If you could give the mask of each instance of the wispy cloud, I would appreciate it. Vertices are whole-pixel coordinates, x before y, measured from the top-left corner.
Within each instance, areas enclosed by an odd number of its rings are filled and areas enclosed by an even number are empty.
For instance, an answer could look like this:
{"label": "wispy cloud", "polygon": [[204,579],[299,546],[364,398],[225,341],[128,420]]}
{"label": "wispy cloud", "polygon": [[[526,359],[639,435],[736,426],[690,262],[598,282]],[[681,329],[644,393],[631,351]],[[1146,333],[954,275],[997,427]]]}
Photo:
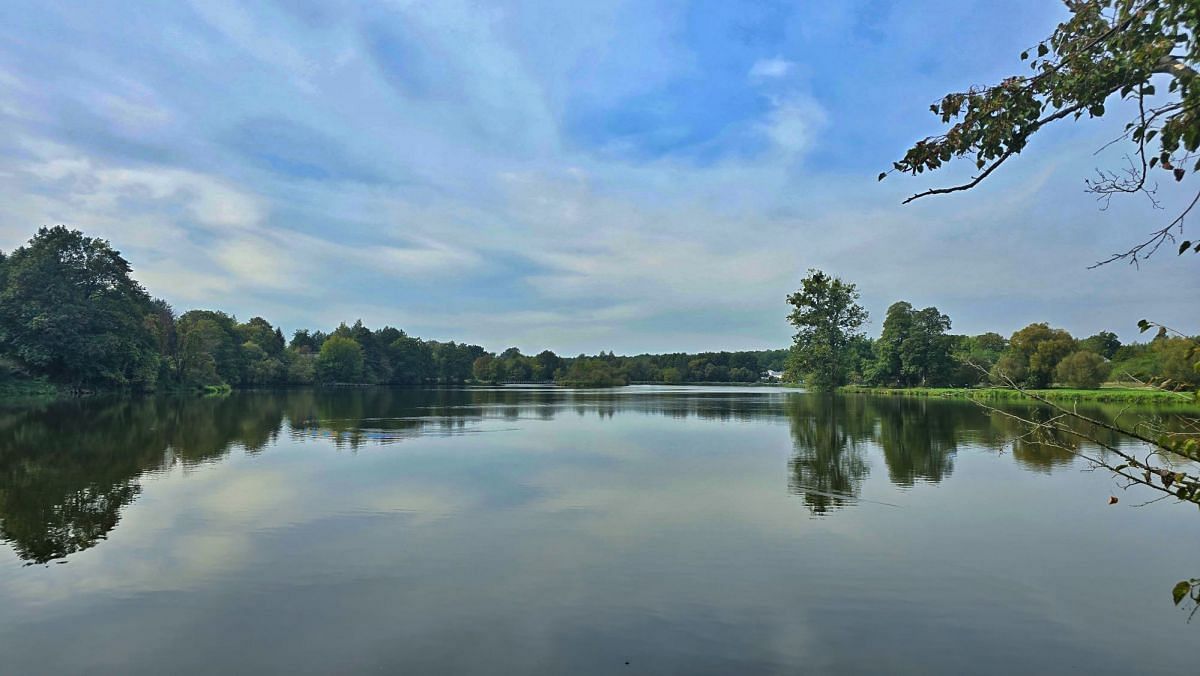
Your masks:
{"label": "wispy cloud", "polygon": [[1051,26],[1060,9],[1031,0],[1001,11],[987,3],[932,2],[927,12],[890,14],[887,32],[875,31],[866,2],[794,5],[615,2],[513,3],[487,9],[455,0],[435,3],[210,3],[146,5],[122,10],[37,5],[0,24],[0,245],[17,246],[39,225],[62,222],[108,238],[124,251],[151,290],[183,308],[203,306],[266,316],[290,328],[362,318],[434,337],[479,340],[494,348],[625,351],[757,347],[787,343],[782,299],[810,266],[857,280],[877,317],[898,296],[942,307],[963,331],[1013,328],[1036,315],[1082,333],[1121,326],[1134,297],[1144,298],[1143,313],[1186,327],[1190,321],[1151,290],[1167,285],[1194,294],[1198,281],[1168,257],[1141,271],[1083,269],[1100,254],[1130,241],[1135,211],[1098,212],[1087,198],[1072,199],[1107,128],[1051,135],[974,194],[899,207],[914,181],[873,179],[910,141],[934,130],[925,105],[942,93],[986,78]]}
{"label": "wispy cloud", "polygon": [[756,61],[751,67],[748,74],[752,80],[775,79],[786,77],[796,65],[792,62],[781,58],[771,58]]}

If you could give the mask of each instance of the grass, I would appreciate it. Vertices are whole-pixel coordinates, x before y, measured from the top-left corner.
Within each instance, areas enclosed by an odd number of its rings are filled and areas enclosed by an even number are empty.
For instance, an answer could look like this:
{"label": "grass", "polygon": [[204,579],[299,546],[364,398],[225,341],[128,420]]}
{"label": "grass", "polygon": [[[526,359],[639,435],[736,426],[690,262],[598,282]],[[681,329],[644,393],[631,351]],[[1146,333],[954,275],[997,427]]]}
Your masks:
{"label": "grass", "polygon": [[[1200,407],[1200,403],[1194,393],[1174,393],[1148,388],[1136,388],[1117,386],[1090,390],[1066,388],[1056,388],[1028,390],[1048,400],[1086,402],[1189,405]],[[926,387],[910,388],[891,388],[856,386],[847,386],[841,389],[845,392],[886,396],[901,396],[980,399],[989,400],[1020,400],[1029,399],[1022,392],[1008,388],[930,388]]]}
{"label": "grass", "polygon": [[42,379],[33,379],[23,378],[21,379],[7,379],[0,382],[0,399],[9,400],[46,399],[57,398],[63,394],[60,388]]}

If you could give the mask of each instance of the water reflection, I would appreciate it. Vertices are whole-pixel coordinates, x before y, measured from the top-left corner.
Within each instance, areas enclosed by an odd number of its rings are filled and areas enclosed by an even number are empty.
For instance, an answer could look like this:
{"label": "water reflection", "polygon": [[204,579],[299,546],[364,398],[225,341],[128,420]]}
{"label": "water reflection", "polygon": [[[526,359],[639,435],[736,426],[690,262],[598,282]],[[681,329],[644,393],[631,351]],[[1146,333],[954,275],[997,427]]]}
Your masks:
{"label": "water reflection", "polygon": [[502,420],[516,425],[522,421],[544,421],[567,415],[610,417],[620,414],[729,422],[774,421],[789,425],[794,448],[788,467],[788,485],[812,514],[822,515],[855,502],[871,469],[869,449],[877,445],[891,483],[901,487],[944,481],[953,474],[956,453],[966,445],[1010,452],[1021,466],[1044,473],[1075,461],[1071,452],[1021,439],[1019,424],[968,402],[866,397],[822,397],[780,391],[639,389],[568,391],[549,388],[499,388],[426,391],[378,388],[239,393],[221,398],[89,399],[8,410],[0,413],[0,536],[26,563],[46,563],[93,547],[118,526],[122,510],[139,496],[143,476],[175,467],[219,462],[235,451],[255,454],[271,447],[282,435],[294,440],[321,439],[351,453],[366,446],[393,444],[424,435],[466,435],[484,431],[484,422]]}
{"label": "water reflection", "polygon": [[801,497],[808,508],[815,514],[821,514],[853,502],[863,481],[868,476],[869,468],[862,444],[871,436],[862,408],[862,400],[858,398],[809,396],[790,398],[787,409],[796,451],[790,462],[790,489]]}

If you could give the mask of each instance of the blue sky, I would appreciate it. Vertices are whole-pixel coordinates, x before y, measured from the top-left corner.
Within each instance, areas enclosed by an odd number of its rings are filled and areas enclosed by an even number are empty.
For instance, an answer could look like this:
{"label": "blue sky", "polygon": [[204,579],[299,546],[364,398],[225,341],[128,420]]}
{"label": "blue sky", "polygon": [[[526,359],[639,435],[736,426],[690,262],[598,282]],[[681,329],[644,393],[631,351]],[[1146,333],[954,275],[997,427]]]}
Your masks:
{"label": "blue sky", "polygon": [[1020,71],[1016,54],[1050,32],[1064,10],[1045,0],[1003,2],[647,2],[351,2],[278,0],[260,3],[4,2],[0,23],[0,248],[17,247],[41,224],[64,223],[110,239],[130,259],[141,282],[180,310],[214,307],[244,318],[259,314],[285,328],[329,328],[344,320],[398,326],[415,335],[566,353],[765,348],[788,344],[784,298],[813,266],[858,283],[876,334],[888,303],[902,299],[949,313],[956,332],[1012,331],[1032,321],[1049,321],[1082,336],[1107,327],[1131,339],[1142,316],[1200,331],[1181,298],[1200,291],[1194,261],[1165,252],[1139,270],[1121,264],[1090,271],[1086,266],[1158,227],[1165,216],[1132,199],[1102,211],[1083,190],[1083,177],[1120,159],[1120,150],[1092,153],[1120,129],[1121,119],[1056,128],[978,191],[900,206],[905,195],[957,176],[875,179],[912,141],[939,129],[926,107],[944,93]]}

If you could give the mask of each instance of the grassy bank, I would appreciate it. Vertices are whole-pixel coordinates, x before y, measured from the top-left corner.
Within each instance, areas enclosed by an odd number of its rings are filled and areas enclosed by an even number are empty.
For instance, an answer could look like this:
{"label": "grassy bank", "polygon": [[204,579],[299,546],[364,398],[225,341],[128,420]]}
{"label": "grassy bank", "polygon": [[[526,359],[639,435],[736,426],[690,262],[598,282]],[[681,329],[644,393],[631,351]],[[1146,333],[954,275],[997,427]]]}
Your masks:
{"label": "grassy bank", "polygon": [[[1195,394],[1179,394],[1144,388],[1105,387],[1100,389],[1090,390],[1063,388],[1029,390],[1048,400],[1078,402],[1190,405],[1200,407]],[[989,400],[1028,400],[1020,391],[1007,388],[890,388],[855,386],[842,387],[843,392],[888,396],[901,396],[980,399]]]}
{"label": "grassy bank", "polygon": [[0,382],[0,400],[52,399],[63,395],[62,389],[41,379],[7,379]]}
{"label": "grassy bank", "polygon": [[680,386],[711,386],[734,387],[802,387],[801,385],[793,383],[773,382],[755,381],[751,382],[739,381],[700,381],[678,382],[650,381],[630,381],[630,385]]}

